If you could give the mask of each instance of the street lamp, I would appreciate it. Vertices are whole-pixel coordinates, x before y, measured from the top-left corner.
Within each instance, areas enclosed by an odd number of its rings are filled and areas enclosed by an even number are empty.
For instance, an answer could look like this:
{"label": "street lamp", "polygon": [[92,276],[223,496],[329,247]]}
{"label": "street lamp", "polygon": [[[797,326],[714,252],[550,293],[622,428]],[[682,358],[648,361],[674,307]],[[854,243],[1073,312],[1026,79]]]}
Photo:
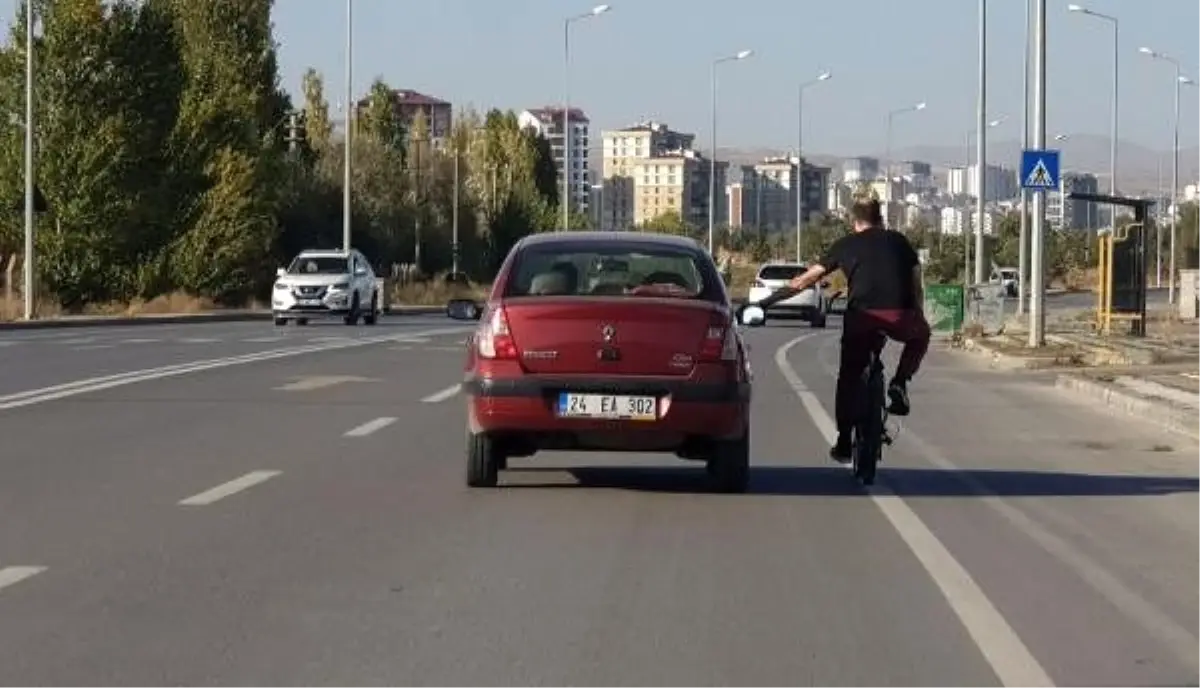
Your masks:
{"label": "street lamp", "polygon": [[830,79],[832,74],[827,70],[820,73],[815,79],[801,84],[798,89],[797,149],[797,178],[795,182],[796,192],[796,262],[800,263],[802,259],[802,250],[801,245],[804,220],[804,194],[805,190],[803,173],[805,165],[803,155],[803,99],[804,91],[810,87]]}
{"label": "street lamp", "polygon": [[351,207],[352,197],[351,184],[353,115],[355,110],[352,79],[353,75],[353,25],[352,0],[346,0],[345,71],[345,103],[346,110],[345,121],[343,199],[343,249],[348,252],[351,248]]}
{"label": "street lamp", "polygon": [[[966,222],[967,225],[976,224],[975,233],[978,239],[975,252],[977,265],[982,252],[980,246],[984,216],[983,212],[985,191],[983,185],[985,176],[981,168],[977,175],[977,206],[976,213],[978,217],[977,223]],[[966,164],[963,183],[968,196],[970,196],[969,173],[971,165],[971,149],[972,137],[978,132],[969,129],[966,136]],[[963,233],[964,267],[964,285],[969,282],[971,274],[971,249],[965,229]],[[986,123],[986,128],[995,128],[1007,120],[1007,115],[1003,115]],[[968,202],[968,209],[965,215],[968,219],[971,216]],[[982,282],[982,277],[976,274],[976,282]],[[977,266],[976,273],[981,270]]]}
{"label": "street lamp", "polygon": [[1191,84],[1191,80],[1183,75],[1180,62],[1175,58],[1167,54],[1156,51],[1148,47],[1140,47],[1139,52],[1157,60],[1164,61],[1173,65],[1175,69],[1173,131],[1171,201],[1172,211],[1169,244],[1168,273],[1168,300],[1171,305],[1175,303],[1176,260],[1177,220],[1178,213],[1174,212],[1174,206],[1178,191],[1180,89],[1183,84]]}
{"label": "street lamp", "polygon": [[569,227],[570,209],[572,193],[571,144],[571,131],[569,89],[570,85],[570,28],[572,23],[604,14],[610,10],[610,5],[602,4],[594,7],[588,12],[568,17],[564,21],[564,101],[562,117],[563,135],[563,166],[562,170],[563,180],[562,185],[563,189],[561,202],[562,206],[563,231],[567,231]]}
{"label": "street lamp", "polygon": [[752,49],[745,49],[735,54],[716,59],[712,62],[710,71],[711,85],[711,139],[708,220],[708,253],[713,256],[716,198],[716,156],[717,100],[717,69],[719,65],[729,62],[745,60],[754,54]]}
{"label": "street lamp", "polygon": [[[1066,201],[1065,194],[1065,176],[1060,168],[1059,175],[1059,231],[1062,232],[1067,229],[1065,222],[1065,205]],[[1070,134],[1061,133],[1054,136],[1053,140],[1059,143],[1064,142],[1070,139]],[[1090,215],[1089,217],[1089,226],[1090,224]]]}
{"label": "street lamp", "polygon": [[[986,97],[987,85],[987,0],[978,0],[978,80],[977,87],[978,171],[977,175],[978,189],[976,209],[978,220],[975,235],[975,283],[984,282],[984,268],[982,259],[984,244],[983,231],[984,215],[986,203],[984,191],[986,175],[987,141],[986,130],[989,126],[986,119],[987,105]],[[964,278],[964,285],[968,284],[969,272]],[[964,239],[964,257],[968,253]]]}
{"label": "street lamp", "polygon": [[918,112],[924,110],[927,106],[926,102],[922,101],[913,105],[893,110],[888,113],[887,120],[885,162],[885,177],[886,187],[888,194],[888,200],[891,201],[891,159],[892,141],[893,121],[896,116],[907,113],[914,112]]}
{"label": "street lamp", "polygon": [[34,25],[35,21],[33,3],[26,3],[26,43],[25,50],[26,72],[25,86],[24,149],[25,204],[24,213],[24,259],[23,264],[24,320],[33,320],[35,297],[34,209],[35,203],[34,154]]}
{"label": "street lamp", "polygon": [[1110,194],[1115,196],[1117,192],[1118,125],[1119,97],[1119,20],[1114,16],[1090,10],[1077,4],[1072,4],[1067,7],[1069,12],[1085,15],[1111,23],[1113,31],[1113,57],[1112,90],[1110,125]]}

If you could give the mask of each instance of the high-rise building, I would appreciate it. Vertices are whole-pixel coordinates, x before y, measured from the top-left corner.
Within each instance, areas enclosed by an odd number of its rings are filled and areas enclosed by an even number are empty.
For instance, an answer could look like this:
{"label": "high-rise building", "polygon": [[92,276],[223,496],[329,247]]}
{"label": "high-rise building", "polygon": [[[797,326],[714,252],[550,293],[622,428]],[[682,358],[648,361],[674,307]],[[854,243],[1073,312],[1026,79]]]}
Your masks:
{"label": "high-rise building", "polygon": [[[1020,189],[1016,172],[1009,168],[988,164],[985,181],[984,200],[989,203],[1009,200],[1019,195]],[[979,164],[973,164],[969,168],[951,167],[948,171],[946,191],[951,195],[966,195],[972,198],[979,198]]]}
{"label": "high-rise building", "polygon": [[1062,172],[1062,190],[1050,191],[1046,193],[1047,208],[1046,213],[1047,220],[1053,228],[1060,231],[1066,229],[1095,230],[1105,225],[1105,214],[1102,206],[1094,203],[1064,199],[1064,195],[1073,192],[1099,194],[1099,182],[1095,175],[1087,173]]}
{"label": "high-rise building", "polygon": [[[768,158],[757,164],[741,166],[741,224],[755,227],[760,231],[771,232],[794,228],[796,224],[797,197],[798,159],[794,157]],[[823,214],[829,209],[827,191],[831,170],[826,167],[816,166],[805,163],[803,178],[799,187],[804,195],[804,213],[806,223],[816,215]]]}
{"label": "high-rise building", "polygon": [[842,182],[852,184],[862,181],[874,180],[881,174],[880,160],[872,157],[855,157],[844,160],[842,164]]}
{"label": "high-rise building", "polygon": [[[577,212],[587,213],[592,191],[589,156],[589,136],[590,120],[580,108],[571,108],[567,118],[570,126],[570,156],[569,184],[571,191],[570,207]],[[548,106],[524,111],[518,116],[518,123],[523,128],[532,128],[549,141],[558,174],[558,185],[562,188],[564,176],[564,111],[562,107]]]}

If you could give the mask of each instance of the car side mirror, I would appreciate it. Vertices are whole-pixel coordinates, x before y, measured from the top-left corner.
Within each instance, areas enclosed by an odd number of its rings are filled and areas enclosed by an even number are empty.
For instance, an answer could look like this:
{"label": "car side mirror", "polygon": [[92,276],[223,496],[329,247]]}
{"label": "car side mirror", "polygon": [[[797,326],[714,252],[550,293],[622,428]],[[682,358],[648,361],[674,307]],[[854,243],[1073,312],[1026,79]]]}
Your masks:
{"label": "car side mirror", "polygon": [[276,271],[276,277],[282,277],[286,275],[287,273],[286,269],[282,267],[278,267]]}
{"label": "car side mirror", "polygon": [[467,321],[478,321],[482,315],[482,309],[473,301],[469,299],[452,299],[447,303],[446,310],[446,315],[451,319]]}
{"label": "car side mirror", "polygon": [[766,315],[764,309],[758,306],[750,304],[746,304],[739,308],[737,314],[737,321],[741,324],[748,327],[756,327],[761,326],[765,323]]}

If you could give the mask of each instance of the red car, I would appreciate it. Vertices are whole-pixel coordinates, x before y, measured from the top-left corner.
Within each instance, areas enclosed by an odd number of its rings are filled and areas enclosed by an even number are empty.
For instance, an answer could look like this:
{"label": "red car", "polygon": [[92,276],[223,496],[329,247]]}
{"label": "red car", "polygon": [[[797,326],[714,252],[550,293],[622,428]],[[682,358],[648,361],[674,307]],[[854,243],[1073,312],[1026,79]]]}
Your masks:
{"label": "red car", "polygon": [[509,457],[527,457],[544,450],[627,452],[670,452],[684,459],[705,461],[710,478],[720,492],[744,492],[749,474],[751,375],[747,355],[723,281],[710,256],[695,241],[675,236],[626,232],[565,232],[534,235],[521,240],[507,256],[485,305],[457,299],[446,306],[449,317],[481,322],[469,341],[464,386],[468,412],[467,483],[473,487],[494,487]]}

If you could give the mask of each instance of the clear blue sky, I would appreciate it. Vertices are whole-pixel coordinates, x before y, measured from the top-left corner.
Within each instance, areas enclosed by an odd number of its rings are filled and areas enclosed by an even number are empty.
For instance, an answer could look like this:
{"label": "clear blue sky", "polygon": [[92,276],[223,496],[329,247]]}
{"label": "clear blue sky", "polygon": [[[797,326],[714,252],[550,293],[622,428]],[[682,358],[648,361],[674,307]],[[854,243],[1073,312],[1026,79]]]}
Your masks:
{"label": "clear blue sky", "polygon": [[[587,110],[595,126],[608,129],[650,116],[709,137],[709,63],[714,57],[752,47],[756,56],[721,68],[719,145],[789,147],[795,139],[795,86],[827,67],[835,78],[806,93],[806,150],[844,154],[883,149],[885,112],[924,99],[928,110],[896,121],[896,144],[958,144],[975,119],[977,70],[977,0],[611,0],[611,12],[572,26],[572,102]],[[590,10],[593,0],[354,0],[354,87],[360,93],[378,75],[397,87],[413,88],[454,102],[520,108],[561,101],[563,88],[562,21],[565,16]],[[1121,20],[1121,138],[1162,150],[1170,148],[1173,70],[1136,52],[1142,44],[1179,56],[1189,74],[1196,76],[1200,14],[1196,0],[1092,0],[1080,3]],[[1048,0],[1048,129],[1108,135],[1112,52],[1110,24],[1067,12],[1068,0]],[[276,0],[276,36],[281,44],[283,84],[294,91],[306,66],[324,72],[334,102],[344,90],[345,3],[340,0]],[[1019,137],[1024,5],[1020,0],[989,0],[989,114],[1012,117],[995,138]],[[1181,141],[1186,147],[1197,141],[1197,89],[1185,90]]]}
{"label": "clear blue sky", "polygon": [[[754,58],[721,68],[720,145],[791,147],[795,138],[795,86],[824,69],[833,70],[835,78],[808,92],[805,111],[806,150],[843,154],[882,151],[886,110],[926,99],[928,110],[897,121],[896,147],[918,144],[958,145],[975,118],[977,0],[611,0],[611,12],[576,25],[572,33],[572,102],[586,109],[596,127],[611,128],[653,117],[709,138],[709,61],[742,48],[754,48]],[[592,8],[593,0],[355,0],[355,91],[362,94],[375,76],[459,103],[518,108],[560,102],[563,90],[562,19]],[[1194,78],[1200,66],[1200,12],[1197,0],[1089,0],[1084,5],[1121,18],[1122,139],[1162,150],[1170,149],[1172,69],[1137,53],[1140,44],[1177,55]],[[1107,135],[1111,70],[1110,25],[1066,11],[1067,0],[1048,0],[1049,132]],[[325,73],[332,103],[343,99],[345,3],[341,0],[276,0],[275,18],[284,87],[297,93],[301,74],[310,65]],[[1023,1],[989,0],[989,114],[1011,116],[995,138],[1016,139],[1020,128]],[[1186,89],[1181,140],[1184,146],[1196,145],[1199,89]],[[16,0],[0,0],[0,11],[13,18]],[[861,38],[860,21],[869,27],[868,38]]]}

